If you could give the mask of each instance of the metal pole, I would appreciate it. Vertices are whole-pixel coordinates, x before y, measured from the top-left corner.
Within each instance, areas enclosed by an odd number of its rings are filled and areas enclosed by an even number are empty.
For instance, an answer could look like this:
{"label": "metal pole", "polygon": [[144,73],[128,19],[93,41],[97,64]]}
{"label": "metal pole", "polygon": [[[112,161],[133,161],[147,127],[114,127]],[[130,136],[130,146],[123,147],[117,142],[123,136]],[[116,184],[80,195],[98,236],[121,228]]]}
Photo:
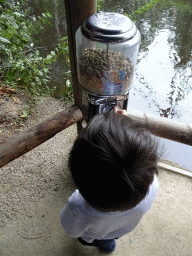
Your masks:
{"label": "metal pole", "polygon": [[[76,49],[75,34],[77,30],[83,23],[88,17],[96,13],[97,11],[97,0],[64,0],[67,25],[68,37],[69,46],[70,58],[71,65],[72,79],[74,91],[74,99],[75,105],[76,105],[80,108],[82,112],[84,117],[88,115],[87,111],[89,110],[88,109],[83,107],[83,94],[82,90],[78,84],[77,74],[76,55]],[[77,121],[77,127],[78,135],[81,131],[82,129],[81,123]]]}

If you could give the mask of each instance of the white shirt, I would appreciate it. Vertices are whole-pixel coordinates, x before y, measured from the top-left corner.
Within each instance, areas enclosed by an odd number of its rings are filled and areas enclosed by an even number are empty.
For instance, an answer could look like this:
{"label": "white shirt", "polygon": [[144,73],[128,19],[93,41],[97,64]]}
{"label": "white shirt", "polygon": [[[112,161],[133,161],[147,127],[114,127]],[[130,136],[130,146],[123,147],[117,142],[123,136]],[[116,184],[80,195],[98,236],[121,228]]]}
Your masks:
{"label": "white shirt", "polygon": [[103,239],[113,239],[124,235],[130,232],[138,225],[141,220],[143,216],[151,207],[157,194],[159,188],[159,184],[156,175],[155,175],[152,183],[149,188],[148,192],[144,199],[135,207],[133,209],[121,212],[110,212],[108,213],[99,211],[89,206],[81,195],[78,189],[72,194],[68,200],[67,205],[63,209],[61,213],[60,218],[61,224],[64,229],[69,237],[76,238],[80,237],[88,243],[92,243],[94,239],[100,240]]}

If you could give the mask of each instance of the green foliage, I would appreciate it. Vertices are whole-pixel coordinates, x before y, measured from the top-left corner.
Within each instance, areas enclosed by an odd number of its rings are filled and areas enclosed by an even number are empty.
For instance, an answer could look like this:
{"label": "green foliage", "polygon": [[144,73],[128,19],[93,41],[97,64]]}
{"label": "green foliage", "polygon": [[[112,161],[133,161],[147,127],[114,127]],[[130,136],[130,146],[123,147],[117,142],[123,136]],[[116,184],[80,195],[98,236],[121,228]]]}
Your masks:
{"label": "green foliage", "polygon": [[101,5],[102,7],[103,0],[97,0],[97,11],[99,12],[101,9]]}
{"label": "green foliage", "polygon": [[65,99],[72,99],[73,89],[72,85],[72,81],[71,72],[69,71],[71,66],[70,65],[69,47],[68,42],[68,37],[63,37],[58,44],[56,50],[60,56],[61,53],[64,57],[66,71],[65,76],[66,77],[65,82],[64,89],[64,93],[63,95]]}
{"label": "green foliage", "polygon": [[192,11],[192,2],[190,1],[172,0],[161,0],[161,3],[165,5],[173,5],[173,6],[178,8],[182,11],[191,13]]}
{"label": "green foliage", "polygon": [[19,117],[24,118],[28,118],[30,116],[31,112],[30,111],[30,107],[27,105],[24,106],[23,114]]}
{"label": "green foliage", "polygon": [[71,78],[67,80],[66,79],[65,90],[64,95],[65,99],[72,99],[73,91],[72,83],[72,79]]}
{"label": "green foliage", "polygon": [[32,94],[39,95],[51,93],[51,89],[46,85],[49,81],[49,71],[50,65],[56,61],[58,52],[53,51],[44,58],[40,56],[38,48],[34,46],[36,42],[33,38],[33,34],[39,29],[43,29],[43,24],[49,22],[48,19],[52,16],[48,13],[44,13],[37,18],[30,16],[30,9],[28,8],[23,11],[22,9],[22,5],[10,3],[8,0],[1,0],[0,3],[0,64],[0,81],[1,85],[11,86],[15,88],[22,88],[29,91]]}
{"label": "green foliage", "polygon": [[131,11],[133,12],[129,15],[125,13],[124,14],[128,17],[134,21],[135,20],[135,16],[138,14],[142,14],[143,12],[147,11],[157,3],[160,1],[158,0],[150,0],[150,2],[149,2],[143,6],[134,11]]}

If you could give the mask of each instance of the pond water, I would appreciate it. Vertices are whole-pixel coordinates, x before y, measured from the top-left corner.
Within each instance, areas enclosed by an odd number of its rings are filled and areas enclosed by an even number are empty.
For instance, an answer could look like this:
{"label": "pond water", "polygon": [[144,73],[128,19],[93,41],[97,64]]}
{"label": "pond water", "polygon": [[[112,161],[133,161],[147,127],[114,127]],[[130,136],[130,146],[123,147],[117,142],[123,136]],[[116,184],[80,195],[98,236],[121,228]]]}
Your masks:
{"label": "pond water", "polygon": [[[134,109],[186,122],[192,123],[192,5],[191,0],[160,0],[157,4],[140,14],[135,15],[136,25],[140,31],[142,36],[142,40],[138,60],[135,80],[129,96],[129,107]],[[64,0],[55,0],[49,1],[43,0],[29,1],[29,5],[33,8],[34,15],[39,15],[43,12],[49,11],[53,16],[52,25],[46,25],[43,31],[36,35],[38,42],[38,46],[42,48],[43,52],[50,52],[55,46],[60,38],[67,35],[66,26],[64,4]],[[163,139],[159,139],[163,143],[165,148],[164,159],[172,161],[192,171],[192,151],[190,146]],[[112,11],[130,14],[148,2],[144,0],[133,0],[109,1],[103,0],[100,11]],[[58,97],[63,94],[66,81],[65,72],[67,71],[64,63],[61,57],[52,70],[52,83],[58,86],[54,97]]]}

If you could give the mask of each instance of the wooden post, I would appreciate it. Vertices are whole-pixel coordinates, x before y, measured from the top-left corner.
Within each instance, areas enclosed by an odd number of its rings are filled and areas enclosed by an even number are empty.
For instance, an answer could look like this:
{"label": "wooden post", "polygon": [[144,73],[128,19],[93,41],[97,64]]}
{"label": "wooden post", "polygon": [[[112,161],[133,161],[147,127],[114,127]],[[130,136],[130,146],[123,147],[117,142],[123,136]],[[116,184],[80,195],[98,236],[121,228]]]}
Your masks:
{"label": "wooden post", "polygon": [[[71,65],[72,79],[74,91],[74,99],[75,105],[76,105],[80,108],[82,112],[84,117],[89,114],[87,112],[88,110],[85,108],[83,108],[83,95],[82,90],[79,85],[77,77],[76,50],[75,34],[77,30],[83,23],[88,17],[96,13],[97,11],[97,0],[64,0],[67,25],[68,37],[69,46],[70,58]],[[81,132],[82,128],[81,124],[79,121],[77,124],[78,135]]]}
{"label": "wooden post", "polygon": [[35,126],[30,128],[18,135],[6,141],[0,143],[0,167],[5,165],[36,147],[51,138],[59,132],[73,124],[82,119],[82,114],[80,110],[77,106],[70,106],[70,107],[56,114],[39,124]]}

